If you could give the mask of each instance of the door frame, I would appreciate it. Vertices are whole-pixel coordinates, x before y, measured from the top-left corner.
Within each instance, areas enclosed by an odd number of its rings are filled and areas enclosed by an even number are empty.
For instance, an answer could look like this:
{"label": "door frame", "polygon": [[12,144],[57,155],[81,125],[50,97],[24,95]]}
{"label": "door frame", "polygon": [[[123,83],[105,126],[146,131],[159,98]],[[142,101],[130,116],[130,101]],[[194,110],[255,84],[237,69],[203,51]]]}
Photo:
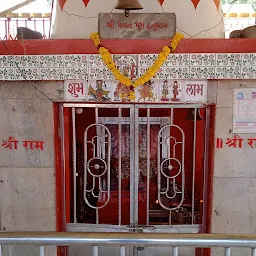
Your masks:
{"label": "door frame", "polygon": [[[61,118],[63,121],[62,110],[64,105],[68,105],[65,103],[53,103],[54,123],[54,132],[55,164],[56,190],[56,231],[67,231],[66,222],[67,224],[66,205],[65,199],[68,195],[63,192],[66,186],[65,181],[64,165],[66,165],[65,159],[63,159],[62,154],[62,145],[66,147],[68,143],[67,138],[64,137],[62,138],[63,130],[69,128],[68,124],[70,120],[65,120],[62,127],[61,122]],[[204,221],[204,229],[201,231],[204,233],[211,233],[212,216],[213,194],[213,184],[214,162],[214,151],[216,110],[216,104],[203,104],[208,108],[210,112],[209,124],[208,145],[208,160],[206,164],[208,169],[207,174],[207,188],[205,192],[205,197],[207,198],[205,207],[206,217]],[[63,247],[58,247],[57,254],[60,255],[67,255],[67,250]],[[146,104],[154,108],[161,108],[162,104],[161,105],[155,104]],[[210,255],[210,249],[204,249],[204,255]],[[84,104],[78,104],[70,103],[70,105],[79,107]],[[187,108],[190,106],[188,105],[180,104],[179,109],[183,105]],[[118,104],[108,104],[116,108]],[[93,104],[99,107],[103,104]],[[64,139],[65,143],[63,145],[61,140]],[[144,105],[142,104],[135,104],[138,105]],[[136,105],[134,104],[128,104],[131,105]]]}

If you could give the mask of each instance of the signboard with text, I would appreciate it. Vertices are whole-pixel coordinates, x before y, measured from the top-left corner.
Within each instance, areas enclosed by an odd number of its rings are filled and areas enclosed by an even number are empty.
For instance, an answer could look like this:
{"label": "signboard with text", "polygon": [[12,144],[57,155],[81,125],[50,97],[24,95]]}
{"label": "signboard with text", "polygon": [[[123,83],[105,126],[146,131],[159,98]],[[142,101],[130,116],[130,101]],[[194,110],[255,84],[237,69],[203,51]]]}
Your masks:
{"label": "signboard with text", "polygon": [[163,103],[177,104],[178,103],[207,103],[207,80],[193,80],[159,79],[152,79],[136,88],[134,89],[136,99],[132,100],[128,97],[129,95],[130,88],[115,80],[107,79],[103,80],[99,79],[91,79],[87,80],[68,80],[64,81],[64,97],[65,101],[80,101],[87,102],[85,101],[96,102],[140,102]]}
{"label": "signboard with text", "polygon": [[74,101],[85,101],[87,96],[87,85],[86,80],[65,80],[64,83],[64,94],[65,100]]}
{"label": "signboard with text", "polygon": [[176,15],[173,13],[132,13],[127,17],[125,17],[124,13],[99,13],[99,32],[102,39],[126,39],[124,38],[133,39],[162,39],[171,38],[175,34],[176,30]]}

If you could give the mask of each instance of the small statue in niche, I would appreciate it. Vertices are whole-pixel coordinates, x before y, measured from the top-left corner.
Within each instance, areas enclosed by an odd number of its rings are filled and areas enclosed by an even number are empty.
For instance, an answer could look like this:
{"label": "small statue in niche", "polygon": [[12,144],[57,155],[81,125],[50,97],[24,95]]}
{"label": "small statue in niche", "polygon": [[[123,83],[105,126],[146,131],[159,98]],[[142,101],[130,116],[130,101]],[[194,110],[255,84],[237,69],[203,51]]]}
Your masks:
{"label": "small statue in niche", "polygon": [[43,39],[43,37],[41,33],[36,31],[34,31],[28,28],[24,27],[17,27],[17,34],[16,36],[18,40],[23,39]]}
{"label": "small statue in niche", "polygon": [[256,25],[252,26],[246,28],[242,30],[235,30],[230,33],[230,38],[256,38]]}
{"label": "small statue in niche", "polygon": [[172,93],[173,93],[173,98],[170,100],[175,101],[180,101],[180,99],[178,97],[180,89],[179,91],[179,85],[177,81],[174,81]]}
{"label": "small statue in niche", "polygon": [[161,97],[161,101],[169,101],[168,96],[169,92],[168,87],[168,82],[166,79],[163,83],[162,88],[162,93],[161,91],[162,96]]}

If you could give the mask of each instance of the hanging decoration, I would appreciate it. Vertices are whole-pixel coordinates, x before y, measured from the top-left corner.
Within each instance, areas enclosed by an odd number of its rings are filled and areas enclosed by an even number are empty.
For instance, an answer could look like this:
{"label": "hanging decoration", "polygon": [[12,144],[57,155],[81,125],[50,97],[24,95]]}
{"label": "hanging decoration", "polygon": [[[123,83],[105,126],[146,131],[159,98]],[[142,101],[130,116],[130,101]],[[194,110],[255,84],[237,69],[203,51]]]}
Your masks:
{"label": "hanging decoration", "polygon": [[66,2],[66,0],[58,0],[59,4],[61,8],[62,11],[63,9],[63,8]]}
{"label": "hanging decoration", "polygon": [[88,4],[90,0],[82,0],[85,6],[85,8]]}
{"label": "hanging decoration", "polygon": [[201,0],[191,0],[196,10],[198,4],[200,1]]}
{"label": "hanging decoration", "polygon": [[179,33],[176,33],[173,37],[171,42],[169,46],[165,46],[163,47],[161,52],[151,67],[149,67],[147,71],[139,78],[137,80],[133,81],[131,79],[124,75],[122,73],[116,66],[113,60],[110,52],[106,48],[101,45],[101,42],[99,34],[95,32],[91,34],[91,39],[94,43],[97,48],[104,62],[117,80],[126,86],[131,88],[130,93],[130,99],[134,101],[135,97],[134,88],[144,84],[150,80],[153,76],[155,76],[158,71],[166,60],[168,56],[170,53],[175,51],[180,41],[184,38],[183,34]]}
{"label": "hanging decoration", "polygon": [[[59,4],[61,8],[62,11],[67,0],[58,0]],[[90,0],[82,0],[83,4],[84,2],[85,8],[87,6]]]}
{"label": "hanging decoration", "polygon": [[[58,0],[58,1],[60,5],[62,11],[63,9],[63,8],[67,0]],[[198,3],[199,5],[200,0],[191,0],[196,10]],[[220,2],[220,0],[213,0],[217,8],[217,10],[219,10]],[[83,4],[84,2],[85,7],[87,6],[90,0],[82,0]],[[163,5],[164,1],[165,0],[159,0],[157,1],[161,4],[159,5]]]}
{"label": "hanging decoration", "polygon": [[[200,0],[191,0],[196,10],[198,3],[199,5]],[[219,10],[220,2],[220,0],[213,0],[217,8],[217,10]],[[163,2],[165,0],[158,0]]]}
{"label": "hanging decoration", "polygon": [[214,2],[217,8],[217,10],[219,10],[220,2],[220,0],[214,0]]}

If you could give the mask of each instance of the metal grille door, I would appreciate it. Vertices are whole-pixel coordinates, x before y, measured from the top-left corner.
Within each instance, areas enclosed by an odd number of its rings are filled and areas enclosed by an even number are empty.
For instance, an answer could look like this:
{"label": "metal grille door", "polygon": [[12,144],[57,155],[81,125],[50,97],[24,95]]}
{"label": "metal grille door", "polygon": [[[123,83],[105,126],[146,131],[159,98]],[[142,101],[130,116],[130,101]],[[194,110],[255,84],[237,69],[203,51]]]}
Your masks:
{"label": "metal grille door", "polygon": [[[209,123],[209,109],[203,105],[131,104],[65,104],[60,110],[68,115],[73,127],[69,127],[69,136],[65,136],[67,128],[63,127],[63,138],[69,141],[70,148],[63,148],[64,161],[69,156],[71,169],[64,171],[70,174],[72,168],[72,178],[66,188],[65,195],[70,194],[70,207],[65,215],[70,215],[67,225],[68,231],[103,232],[171,232],[192,233],[202,231],[205,213],[206,169],[208,139],[207,134]],[[155,255],[168,253],[154,248],[149,250],[142,248],[125,248],[130,255]],[[94,252],[104,255],[106,254],[105,248],[94,248]],[[108,253],[119,255],[119,250],[112,249]],[[63,115],[63,124],[66,115]]]}

